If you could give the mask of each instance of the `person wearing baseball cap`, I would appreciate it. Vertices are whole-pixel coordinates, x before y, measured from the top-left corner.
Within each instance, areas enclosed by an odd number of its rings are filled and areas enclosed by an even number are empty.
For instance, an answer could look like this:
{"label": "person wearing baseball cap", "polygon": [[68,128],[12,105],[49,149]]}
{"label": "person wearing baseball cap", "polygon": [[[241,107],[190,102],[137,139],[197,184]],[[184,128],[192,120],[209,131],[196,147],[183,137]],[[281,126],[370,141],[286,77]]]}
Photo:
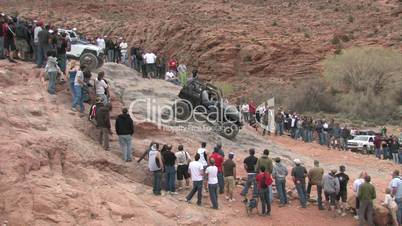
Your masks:
{"label": "person wearing baseball cap", "polygon": [[336,217],[335,207],[336,203],[336,197],[339,192],[340,188],[339,180],[336,176],[337,169],[332,169],[328,174],[324,175],[322,182],[326,201],[328,208],[328,210],[332,211],[334,215],[332,216]]}
{"label": "person wearing baseball cap", "polygon": [[299,199],[302,209],[307,207],[307,205],[306,186],[305,179],[307,175],[307,171],[305,167],[301,165],[301,160],[299,159],[294,159],[295,168],[294,166],[291,172],[291,174],[294,184],[295,184]]}
{"label": "person wearing baseball cap", "polygon": [[233,197],[233,192],[235,187],[236,171],[236,165],[234,161],[233,162],[234,157],[234,153],[232,152],[229,153],[229,158],[224,161],[223,166],[224,185],[225,189],[224,188],[226,195],[226,201],[227,199],[230,203],[231,202],[235,201]]}
{"label": "person wearing baseball cap", "polygon": [[281,159],[280,157],[276,157],[275,160],[275,164],[273,167],[273,171],[272,175],[275,182],[276,188],[278,192],[280,201],[280,208],[289,203],[288,202],[286,190],[286,177],[288,174],[288,170],[286,166],[282,164]]}

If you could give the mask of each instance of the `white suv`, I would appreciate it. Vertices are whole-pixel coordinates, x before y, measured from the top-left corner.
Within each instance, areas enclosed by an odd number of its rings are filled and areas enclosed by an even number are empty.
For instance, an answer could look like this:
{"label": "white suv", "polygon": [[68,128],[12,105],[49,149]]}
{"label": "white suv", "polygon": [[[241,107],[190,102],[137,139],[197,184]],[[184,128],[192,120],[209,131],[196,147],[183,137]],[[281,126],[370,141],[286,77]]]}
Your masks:
{"label": "white suv", "polygon": [[366,154],[369,154],[370,151],[374,150],[374,141],[375,135],[357,135],[352,139],[347,141],[348,148],[353,151],[360,151]]}
{"label": "white suv", "polygon": [[71,49],[66,54],[69,59],[74,59],[79,60],[81,65],[86,65],[87,69],[91,70],[99,68],[103,65],[103,55],[104,57],[103,49],[86,41],[80,39],[78,34],[72,30],[58,29],[58,32],[61,33],[63,32],[67,34],[67,37],[70,41],[71,45]]}

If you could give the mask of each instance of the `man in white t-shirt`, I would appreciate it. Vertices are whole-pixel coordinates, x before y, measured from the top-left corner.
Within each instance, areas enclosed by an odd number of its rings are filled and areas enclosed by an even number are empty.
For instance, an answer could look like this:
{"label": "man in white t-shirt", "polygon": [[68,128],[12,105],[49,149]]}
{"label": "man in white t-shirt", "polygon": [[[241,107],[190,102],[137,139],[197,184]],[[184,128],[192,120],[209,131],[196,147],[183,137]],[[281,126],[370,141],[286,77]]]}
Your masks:
{"label": "man in white t-shirt", "polygon": [[364,177],[367,176],[367,173],[363,171],[359,174],[359,178],[356,179],[353,184],[352,188],[356,198],[356,207],[355,205],[356,215],[353,217],[358,220],[359,219],[358,215],[360,204],[358,197],[358,194],[360,186],[364,183]]}
{"label": "man in white t-shirt", "polygon": [[189,194],[187,196],[185,200],[186,202],[190,202],[195,193],[197,192],[197,205],[201,206],[202,196],[203,173],[204,169],[203,166],[201,162],[199,162],[200,156],[198,153],[195,156],[195,161],[192,161],[189,165],[189,170],[188,170],[191,175],[191,178],[193,182],[193,187]]}
{"label": "man in white t-shirt", "polygon": [[150,77],[152,73],[152,77],[154,77],[156,68],[156,60],[157,56],[153,53],[147,52],[147,53],[143,55],[143,56],[145,63],[146,68],[146,72],[149,78],[151,78]]}
{"label": "man in white t-shirt", "polygon": [[[197,152],[200,156],[200,158],[199,162],[201,162],[203,166],[204,170],[206,169],[208,165],[208,160],[207,162],[208,157],[206,156],[208,156],[206,148],[207,143],[202,141],[201,146],[197,151]],[[207,178],[204,174],[204,186],[205,192],[208,192],[207,179]]]}
{"label": "man in white t-shirt", "polygon": [[105,82],[104,77],[104,72],[102,71],[101,70],[98,74],[98,78],[96,79],[94,84],[95,86],[96,91],[96,95],[101,98],[104,105],[106,105],[108,102],[108,98],[106,94],[108,87],[109,87],[107,83]]}
{"label": "man in white t-shirt", "polygon": [[208,177],[208,188],[211,202],[213,210],[214,209],[218,209],[218,179],[217,175],[218,173],[218,169],[215,165],[215,161],[212,157],[210,160],[210,166],[207,167],[205,171],[205,173]]}
{"label": "man in white t-shirt", "polygon": [[124,64],[128,64],[127,59],[128,61],[128,46],[127,42],[123,39],[121,38],[122,40],[120,44],[119,45],[122,58],[123,65]]}

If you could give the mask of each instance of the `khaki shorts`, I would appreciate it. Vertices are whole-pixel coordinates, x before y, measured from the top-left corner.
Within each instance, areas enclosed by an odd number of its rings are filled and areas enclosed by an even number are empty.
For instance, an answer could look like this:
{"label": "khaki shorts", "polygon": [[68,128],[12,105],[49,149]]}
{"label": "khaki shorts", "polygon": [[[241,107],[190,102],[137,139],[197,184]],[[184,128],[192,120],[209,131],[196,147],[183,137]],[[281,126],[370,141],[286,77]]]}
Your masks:
{"label": "khaki shorts", "polygon": [[227,176],[229,177],[225,177],[224,180],[225,186],[225,190],[230,193],[233,192],[233,191],[235,187],[235,180],[233,176]]}

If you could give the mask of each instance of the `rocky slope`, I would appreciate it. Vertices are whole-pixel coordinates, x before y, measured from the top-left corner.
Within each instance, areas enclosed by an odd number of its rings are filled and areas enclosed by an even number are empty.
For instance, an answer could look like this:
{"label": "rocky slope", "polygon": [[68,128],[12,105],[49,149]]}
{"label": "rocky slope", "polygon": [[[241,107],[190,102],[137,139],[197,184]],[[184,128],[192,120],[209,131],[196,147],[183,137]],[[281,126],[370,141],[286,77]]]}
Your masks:
{"label": "rocky slope", "polygon": [[253,96],[270,93],[269,89],[279,85],[291,85],[298,80],[318,76],[320,71],[320,61],[326,56],[340,49],[358,45],[381,45],[402,48],[401,22],[400,17],[402,10],[399,0],[362,0],[358,1],[340,0],[275,0],[271,1],[257,0],[204,0],[200,1],[190,0],[175,0],[167,1],[159,0],[145,1],[135,0],[131,1],[121,0],[61,1],[35,0],[37,1],[7,1],[3,6],[8,12],[16,11],[29,18],[44,19],[60,26],[76,27],[81,31],[92,36],[103,35],[126,37],[131,44],[140,45],[146,49],[172,56],[192,67],[198,67],[202,77],[229,83],[234,87],[233,99],[240,92]]}
{"label": "rocky slope", "polygon": [[[106,152],[94,141],[96,133],[92,124],[87,121],[86,117],[70,112],[70,94],[65,85],[58,86],[58,96],[49,96],[46,91],[46,84],[37,70],[31,64],[21,63],[16,65],[0,61],[0,133],[1,137],[0,146],[0,222],[7,221],[9,226],[30,225],[106,225],[240,225],[244,224],[263,225],[269,222],[273,225],[320,225],[323,220],[329,225],[355,225],[350,216],[333,220],[327,211],[319,211],[314,206],[305,210],[297,208],[297,200],[292,201],[291,206],[284,208],[278,208],[275,202],[273,209],[273,216],[269,219],[261,217],[247,217],[241,202],[229,203],[220,197],[221,210],[217,211],[209,209],[208,199],[205,197],[203,207],[198,207],[181,202],[186,192],[182,192],[177,196],[154,197],[148,184],[150,178],[147,172],[146,161],[139,164],[135,162],[125,163],[121,161],[116,137],[112,137],[112,152]],[[258,135],[249,128],[243,129],[235,142],[220,138],[213,133],[192,131],[172,132],[159,129],[152,123],[136,121],[135,149],[134,155],[139,157],[151,140],[177,145],[181,143],[193,154],[200,141],[209,141],[209,150],[219,140],[223,143],[225,151],[235,151],[240,176],[245,176],[241,169],[241,160],[247,155],[246,148],[255,147],[259,156],[264,148],[271,149],[271,156],[281,156],[290,168],[290,159],[299,158],[310,168],[314,159],[319,159],[327,170],[341,164],[346,164],[351,178],[364,168],[373,176],[373,181],[381,192],[386,185],[387,175],[396,166],[386,161],[377,162],[374,158],[345,153],[341,156],[335,152],[328,152],[315,145],[304,145],[290,141],[286,138],[275,138],[274,142]],[[113,98],[113,119],[118,114],[122,105],[128,105],[132,101],[142,97],[158,97],[162,102],[171,100],[178,92],[178,88],[162,81],[142,79],[139,75],[124,66],[107,63],[104,68],[116,94]],[[138,106],[137,112],[133,112],[136,117],[144,117],[145,110]],[[236,187],[236,199],[240,200],[239,194],[241,187]],[[379,167],[367,167],[374,162]],[[292,211],[292,219],[287,216]],[[124,100],[121,105],[119,99]]]}

